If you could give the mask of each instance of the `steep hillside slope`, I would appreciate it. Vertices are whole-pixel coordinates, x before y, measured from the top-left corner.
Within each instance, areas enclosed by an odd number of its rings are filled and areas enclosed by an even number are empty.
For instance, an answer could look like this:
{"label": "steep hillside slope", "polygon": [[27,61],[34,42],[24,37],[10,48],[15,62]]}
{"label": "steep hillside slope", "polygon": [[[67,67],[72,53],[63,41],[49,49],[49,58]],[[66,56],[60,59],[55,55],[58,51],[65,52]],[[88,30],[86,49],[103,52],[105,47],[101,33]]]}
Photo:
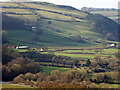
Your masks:
{"label": "steep hillside slope", "polygon": [[[9,42],[10,42],[15,45],[21,45],[44,46],[42,45],[51,46],[86,46],[97,45],[96,41],[97,42],[98,42],[105,38],[105,35],[106,34],[109,33],[109,29],[105,34],[94,31],[92,25],[93,24],[88,21],[91,21],[87,18],[86,17],[91,14],[81,11],[69,6],[64,6],[56,5],[49,3],[41,2],[17,3],[19,2],[15,3],[2,3],[2,7],[3,7],[2,13],[4,14],[3,19],[3,29],[6,31]],[[15,20],[21,23],[20,26],[16,23],[15,24]],[[13,26],[12,28],[8,27],[6,27],[8,24],[9,22],[9,26]],[[14,22],[9,21],[11,20],[12,18]],[[7,16],[9,19],[8,21],[6,18]],[[23,27],[24,28],[19,28],[21,27],[22,24]],[[105,26],[108,27],[110,26]],[[105,28],[100,28],[103,29]]]}

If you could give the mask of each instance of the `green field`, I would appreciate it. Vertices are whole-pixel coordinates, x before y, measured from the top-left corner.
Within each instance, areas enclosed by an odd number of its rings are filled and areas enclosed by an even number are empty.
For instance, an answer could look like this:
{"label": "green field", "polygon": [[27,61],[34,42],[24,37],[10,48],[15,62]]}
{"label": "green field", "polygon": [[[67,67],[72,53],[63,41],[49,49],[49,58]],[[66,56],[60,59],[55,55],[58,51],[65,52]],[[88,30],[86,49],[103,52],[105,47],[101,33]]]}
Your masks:
{"label": "green field", "polygon": [[[105,58],[109,56],[112,56],[110,57],[114,58],[116,57],[112,54],[118,52],[118,49],[113,48],[107,49],[100,49],[99,51],[99,48],[97,53],[96,50],[97,49],[88,50],[87,51],[85,47],[84,50],[69,50],[59,51],[55,52],[55,55],[60,56],[67,56],[73,58],[77,58],[86,60],[89,59],[93,59],[97,56],[100,56],[101,58]],[[49,52],[40,52],[43,54],[47,54]],[[99,52],[100,51],[102,52]]]}
{"label": "green field", "polygon": [[40,67],[44,70],[42,71],[48,74],[51,74],[49,73],[53,70],[60,70],[62,72],[70,70],[70,68],[66,68],[56,67],[46,66],[42,66]]}
{"label": "green field", "polygon": [[86,58],[92,59],[96,56],[95,55],[83,54],[70,54],[58,52],[56,52],[55,55],[59,55],[66,56],[74,58],[81,58],[85,59]]}
{"label": "green field", "polygon": [[[99,49],[101,50],[98,49],[86,50],[89,49],[84,47],[84,50],[69,50],[57,51],[57,52],[53,50],[57,50],[57,47],[56,49],[53,47],[49,47],[48,50],[51,50],[55,52],[53,53],[57,56],[67,56],[73,58],[77,58],[81,60],[82,59],[86,60],[89,59],[93,59],[97,56],[100,56],[101,58],[105,58],[109,56],[112,56],[110,57],[115,58],[115,56],[113,54],[117,52],[118,52],[119,49],[114,48],[104,49]],[[15,51],[22,52],[26,52],[30,50],[28,49],[19,49]],[[48,54],[48,51],[44,51],[46,52],[39,52],[42,54]],[[95,51],[98,50],[98,52]],[[39,46],[38,48],[40,48]]]}
{"label": "green field", "polygon": [[119,49],[104,49],[104,53],[106,54],[110,54],[118,52]]}
{"label": "green field", "polygon": [[27,52],[29,50],[27,49],[19,49],[16,51],[21,52]]}
{"label": "green field", "polygon": [[[75,45],[80,46],[89,46],[87,45],[92,46],[97,44],[93,43],[91,45],[88,43],[80,43],[78,42],[70,43],[73,42],[72,40],[68,39],[68,34],[67,36],[68,32],[67,33],[66,35],[61,33],[57,33],[52,31],[48,29],[46,31],[46,29],[42,32],[45,32],[43,34],[39,36],[39,42],[35,42],[40,45],[55,46],[60,46],[58,45],[67,46],[65,45],[72,46],[77,46]],[[12,31],[8,31],[8,37],[12,38],[10,39],[14,39],[16,40],[11,40],[13,43],[14,44],[16,45],[18,42],[18,40],[29,42],[30,42],[31,44],[32,40],[33,33],[29,31],[23,30],[18,31],[14,31],[10,30]],[[90,37],[93,36],[91,33]],[[76,32],[75,35],[77,32],[76,30]],[[26,36],[27,33],[27,37]],[[26,38],[24,38],[25,36]],[[20,33],[22,34],[19,34]]]}

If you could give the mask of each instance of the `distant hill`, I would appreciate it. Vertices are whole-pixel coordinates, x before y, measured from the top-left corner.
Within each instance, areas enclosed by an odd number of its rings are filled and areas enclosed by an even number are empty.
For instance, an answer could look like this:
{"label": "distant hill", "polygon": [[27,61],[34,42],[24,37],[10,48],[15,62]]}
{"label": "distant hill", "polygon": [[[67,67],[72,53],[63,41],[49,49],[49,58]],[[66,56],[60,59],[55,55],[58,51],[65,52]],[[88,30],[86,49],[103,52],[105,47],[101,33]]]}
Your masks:
{"label": "distant hill", "polygon": [[119,15],[118,14],[119,10],[114,8],[94,8],[84,7],[82,8],[81,9],[81,10],[94,14],[100,14],[105,16],[117,22],[118,22]]}
{"label": "distant hill", "polygon": [[118,11],[118,9],[112,8],[96,8],[88,7],[85,7],[81,8],[81,10],[90,12],[93,11]]}
{"label": "distant hill", "polygon": [[119,17],[118,12],[119,11],[92,11],[89,13],[96,14],[100,14],[105,16],[117,22],[118,22]]}
{"label": "distant hill", "polygon": [[46,46],[87,46],[100,45],[96,42],[100,42],[103,39],[107,38],[109,40],[117,40],[117,28],[115,27],[117,23],[108,18],[101,15],[93,15],[87,12],[79,10],[73,7],[69,6],[62,6],[44,2],[35,2],[17,3],[19,2],[10,3],[6,2],[8,3],[2,3],[2,7],[3,7],[2,11],[3,15],[3,29],[6,31],[8,39],[9,42],[15,45],[19,45]]}

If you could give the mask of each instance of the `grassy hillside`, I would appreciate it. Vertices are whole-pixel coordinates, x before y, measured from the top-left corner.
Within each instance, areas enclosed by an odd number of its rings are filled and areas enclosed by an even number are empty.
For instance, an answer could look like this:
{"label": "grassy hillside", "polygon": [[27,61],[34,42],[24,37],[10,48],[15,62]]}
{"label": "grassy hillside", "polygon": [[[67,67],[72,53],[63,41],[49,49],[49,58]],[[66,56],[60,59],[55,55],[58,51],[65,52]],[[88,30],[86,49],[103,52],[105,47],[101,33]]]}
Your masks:
{"label": "grassy hillside", "polygon": [[[18,25],[17,28],[11,27],[13,28],[5,28],[6,33],[8,38],[8,41],[15,45],[21,45],[38,46],[44,46],[42,45],[51,46],[87,46],[98,45],[95,41],[99,40],[104,39],[104,35],[91,30],[92,29],[91,24],[86,20],[86,16],[90,14],[87,13],[69,6],[65,6],[55,5],[50,3],[40,2],[33,2],[29,3],[2,3],[3,9],[2,11],[4,15],[9,17],[16,21],[18,21],[16,19],[20,20],[24,22],[25,28],[18,29],[19,27]],[[16,23],[14,22],[8,22],[10,26],[15,26]],[[3,18],[3,23],[4,21],[6,26],[6,23],[4,16]],[[37,28],[33,29],[32,28],[33,26]]]}

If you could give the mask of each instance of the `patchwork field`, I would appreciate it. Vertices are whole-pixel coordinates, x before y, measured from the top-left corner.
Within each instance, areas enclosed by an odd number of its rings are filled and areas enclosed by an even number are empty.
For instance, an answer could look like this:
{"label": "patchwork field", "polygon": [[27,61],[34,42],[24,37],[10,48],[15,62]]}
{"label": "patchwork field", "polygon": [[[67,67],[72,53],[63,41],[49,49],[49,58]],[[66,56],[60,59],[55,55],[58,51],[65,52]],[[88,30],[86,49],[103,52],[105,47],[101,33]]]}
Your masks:
{"label": "patchwork field", "polygon": [[[118,49],[111,48],[109,49],[99,49],[86,50],[86,48],[82,49],[84,50],[68,50],[70,49],[66,50],[60,51],[62,50],[55,52],[55,55],[66,56],[74,58],[78,58],[86,60],[89,59],[93,59],[97,56],[99,56],[104,59],[105,59],[105,58],[110,56],[110,57],[114,58],[116,57],[112,54],[118,52]],[[47,52],[42,52],[43,54],[47,54]],[[98,53],[97,51],[98,50]]]}
{"label": "patchwork field", "polygon": [[[56,6],[52,4],[40,3],[15,3],[15,5],[11,3],[3,3],[3,7],[2,12],[5,12],[5,15],[15,18],[23,20],[29,19],[28,20],[35,22],[38,18],[40,15],[42,23],[41,24],[43,33],[37,37],[38,39],[35,43],[39,45],[54,46],[67,46],[65,45],[72,46],[86,46],[99,45],[95,42],[92,40],[98,40],[103,38],[105,37],[101,34],[91,31],[91,27],[89,23],[87,22],[86,21],[85,16],[86,16],[89,14],[82,11],[68,7]],[[24,45],[21,41],[27,42],[30,42],[25,44],[27,45],[34,46],[33,44],[30,44],[35,33],[27,30],[7,30],[6,32],[8,35],[9,41],[15,45]],[[73,38],[73,37],[77,37],[75,36],[79,35],[84,38],[88,38],[91,40],[87,40],[86,43],[78,42],[74,41]],[[47,24],[50,20],[51,24]],[[26,34],[28,36],[25,38]],[[6,7],[8,8],[3,8]],[[12,8],[11,6],[12,4]],[[20,41],[18,40],[22,40]],[[22,34],[19,34],[20,33]]]}

